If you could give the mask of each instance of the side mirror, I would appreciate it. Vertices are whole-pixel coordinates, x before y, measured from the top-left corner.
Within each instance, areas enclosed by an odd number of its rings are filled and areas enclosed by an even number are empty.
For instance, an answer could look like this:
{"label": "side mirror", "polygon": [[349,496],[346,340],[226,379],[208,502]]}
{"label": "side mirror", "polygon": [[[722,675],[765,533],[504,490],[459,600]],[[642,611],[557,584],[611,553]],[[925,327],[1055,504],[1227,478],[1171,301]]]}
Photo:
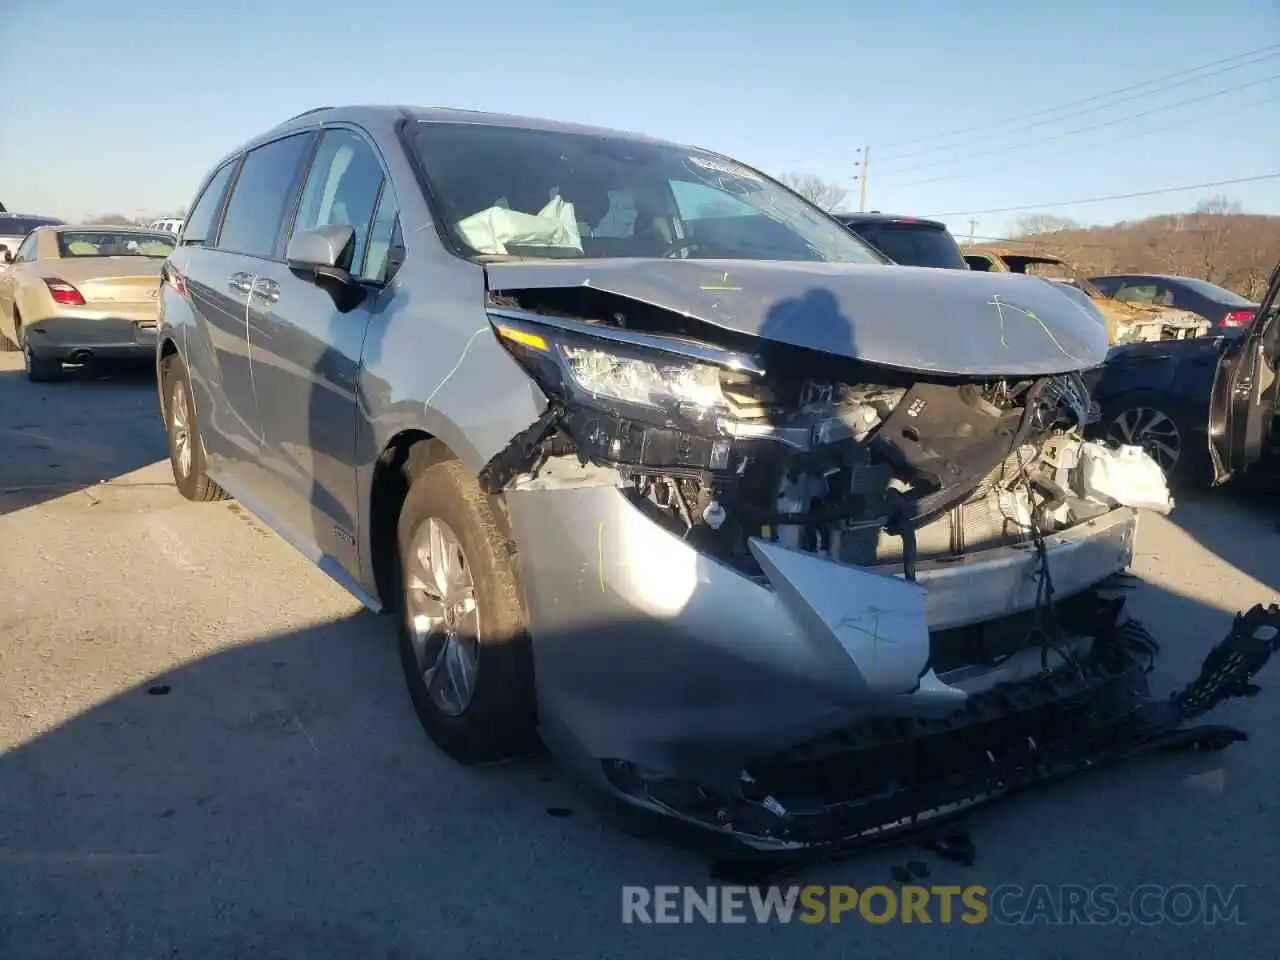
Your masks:
{"label": "side mirror", "polygon": [[13,255],[6,246],[0,244],[0,263],[7,264],[12,263]]}
{"label": "side mirror", "polygon": [[340,312],[348,312],[364,301],[366,290],[350,272],[355,244],[355,234],[351,225],[328,225],[301,231],[293,235],[287,246],[286,259],[289,269],[299,277],[313,283],[330,294]]}

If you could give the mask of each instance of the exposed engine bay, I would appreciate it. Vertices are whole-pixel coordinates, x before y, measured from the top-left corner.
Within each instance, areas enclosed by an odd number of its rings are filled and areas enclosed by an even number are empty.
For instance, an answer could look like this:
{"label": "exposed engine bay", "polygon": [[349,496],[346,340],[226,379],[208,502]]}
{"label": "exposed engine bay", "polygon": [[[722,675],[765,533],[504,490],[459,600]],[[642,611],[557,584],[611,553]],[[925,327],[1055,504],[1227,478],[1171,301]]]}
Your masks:
{"label": "exposed engine bay", "polygon": [[[957,378],[907,373],[787,345],[758,345],[750,365],[768,373],[675,361],[663,370],[635,355],[565,342],[559,348],[568,372],[549,418],[520,446],[525,462],[494,464],[488,480],[495,489],[537,472],[556,456],[614,469],[636,504],[696,548],[750,575],[759,573],[747,542],[759,538],[850,565],[902,564],[909,574],[916,559],[960,556],[972,550],[1032,540],[1125,505],[1166,512],[1173,506],[1159,468],[1140,448],[1112,449],[1082,439],[1093,409],[1080,373],[1014,378]],[[559,332],[590,327],[565,316],[528,311],[529,297],[499,300],[495,312],[498,329],[542,384],[557,379],[527,342],[544,319],[560,322]],[[630,315],[615,304],[601,334],[632,332],[655,312],[640,306]],[[640,409],[661,398],[654,384],[670,383],[670,402],[654,412]],[[695,345],[681,339],[680,345],[696,357]]]}

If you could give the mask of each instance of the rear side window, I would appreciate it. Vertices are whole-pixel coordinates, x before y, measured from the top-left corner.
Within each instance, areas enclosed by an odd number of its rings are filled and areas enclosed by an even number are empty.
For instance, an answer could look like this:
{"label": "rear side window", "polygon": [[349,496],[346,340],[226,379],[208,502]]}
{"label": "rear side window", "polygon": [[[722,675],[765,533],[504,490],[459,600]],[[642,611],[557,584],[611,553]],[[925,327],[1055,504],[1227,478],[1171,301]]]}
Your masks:
{"label": "rear side window", "polygon": [[236,166],[237,160],[229,161],[216,171],[192,207],[183,238],[183,244],[205,244],[209,242],[225,196],[227,186]]}
{"label": "rear side window", "polygon": [[37,236],[34,234],[28,234],[26,238],[19,247],[14,257],[14,262],[27,262],[34,261],[36,257]]}
{"label": "rear side window", "polygon": [[1126,302],[1149,305],[1156,302],[1159,291],[1157,284],[1153,282],[1132,281],[1123,284],[1114,295],[1115,299]]}
{"label": "rear side window", "polygon": [[217,244],[220,249],[265,258],[273,258],[302,162],[311,144],[311,134],[303,133],[277,140],[254,149],[247,154],[232,191]]}

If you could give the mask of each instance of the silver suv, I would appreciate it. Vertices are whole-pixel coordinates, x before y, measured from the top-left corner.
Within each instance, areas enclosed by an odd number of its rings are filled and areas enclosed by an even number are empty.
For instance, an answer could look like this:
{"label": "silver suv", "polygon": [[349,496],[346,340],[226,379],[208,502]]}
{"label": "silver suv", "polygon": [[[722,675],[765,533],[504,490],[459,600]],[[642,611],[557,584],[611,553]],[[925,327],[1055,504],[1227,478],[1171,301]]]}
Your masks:
{"label": "silver suv", "polygon": [[1153,642],[1098,585],[1130,562],[1138,508],[1170,509],[1160,469],[1138,448],[1113,449],[1081,438],[1091,405],[1080,372],[1104,361],[1108,336],[1096,317],[1034,277],[894,266],[826,214],[763,174],[716,152],[597,129],[459,111],[367,107],[313,111],[286,122],[220,160],[201,187],[164,275],[157,369],[175,482],[190,500],[234,496],[367,605],[395,617],[408,690],[429,737],[463,764],[500,760],[545,742],[566,766],[625,810],[758,854],[801,855],[1017,787],[1028,771],[1065,772],[1169,739],[1192,709],[1149,712],[1143,672]]}

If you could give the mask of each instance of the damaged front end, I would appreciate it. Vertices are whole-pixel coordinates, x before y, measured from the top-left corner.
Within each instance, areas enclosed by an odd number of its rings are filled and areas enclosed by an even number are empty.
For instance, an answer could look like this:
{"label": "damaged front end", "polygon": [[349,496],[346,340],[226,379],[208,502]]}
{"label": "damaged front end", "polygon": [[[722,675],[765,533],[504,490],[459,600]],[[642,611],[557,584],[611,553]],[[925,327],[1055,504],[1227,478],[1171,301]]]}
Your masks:
{"label": "damaged front end", "polygon": [[[699,707],[673,692],[668,716],[655,711],[651,739],[574,731],[607,788],[630,808],[663,815],[702,836],[729,841],[741,855],[809,856],[873,842],[1026,786],[1165,744],[1230,742],[1236,731],[1182,729],[1182,723],[1243,690],[1277,642],[1260,634],[1280,624],[1280,610],[1251,612],[1211,655],[1202,678],[1170,701],[1152,700],[1144,680],[1158,647],[1107,584],[1131,559],[1135,508],[1167,512],[1173,505],[1159,467],[1138,447],[1106,447],[1082,439],[1094,409],[1078,370],[1016,375],[922,373],[727,330],[677,311],[588,286],[493,290],[488,309],[497,337],[549,397],[546,412],[481,471],[490,494],[608,488],[628,504],[618,547],[606,557],[605,520],[599,520],[599,588],[610,593],[605,566],[631,567],[628,583],[636,583],[635,566],[696,555],[696,588],[723,606],[722,620],[751,648],[750,631],[778,635],[759,640],[743,684],[779,683],[778,730],[757,718],[745,734],[721,713],[705,723],[706,750],[688,745]],[[714,701],[740,695],[714,692],[733,672],[708,665],[715,676],[678,681]],[[689,595],[668,610],[647,609],[659,621],[697,606]],[[774,707],[763,689],[747,696],[766,717]],[[782,699],[820,702],[810,716]],[[636,668],[631,683],[643,688],[646,669]],[[566,544],[588,535],[564,529]]]}
{"label": "damaged front end", "polygon": [[1190,311],[1154,305],[1137,304],[1108,299],[1100,302],[1100,307],[1110,323],[1114,323],[1116,335],[1114,340],[1117,344],[1198,338],[1207,334],[1212,325],[1208,320]]}

